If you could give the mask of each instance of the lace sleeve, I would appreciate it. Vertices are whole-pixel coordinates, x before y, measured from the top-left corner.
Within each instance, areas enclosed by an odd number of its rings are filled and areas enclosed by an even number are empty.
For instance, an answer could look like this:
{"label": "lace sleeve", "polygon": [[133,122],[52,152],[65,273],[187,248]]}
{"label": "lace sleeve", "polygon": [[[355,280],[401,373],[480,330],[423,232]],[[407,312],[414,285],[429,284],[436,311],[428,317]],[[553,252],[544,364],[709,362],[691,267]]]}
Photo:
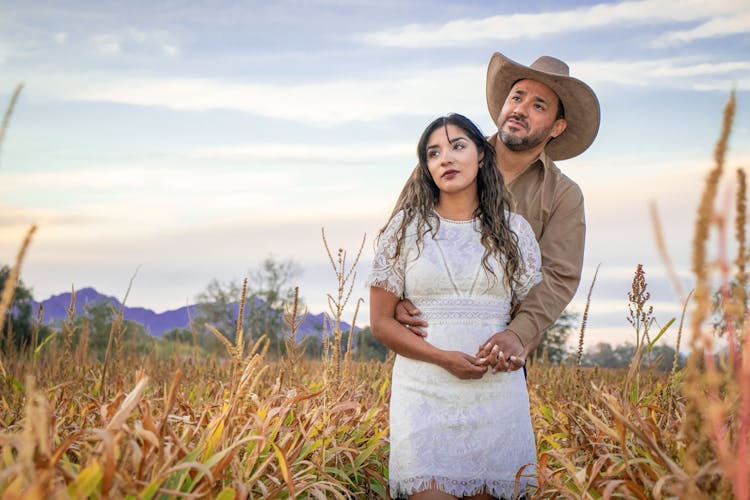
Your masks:
{"label": "lace sleeve", "polygon": [[398,236],[398,230],[403,219],[403,213],[399,212],[392,219],[379,239],[373,260],[370,273],[365,283],[368,288],[374,286],[382,288],[390,292],[399,297],[403,297],[404,287],[405,259],[404,247],[399,256],[394,259],[393,256],[396,251]]}
{"label": "lace sleeve", "polygon": [[519,270],[516,283],[516,294],[521,301],[535,285],[542,281],[541,266],[541,255],[539,246],[532,229],[528,222],[521,216],[517,214],[513,214],[513,223],[510,225],[518,237],[518,242],[522,263],[522,269]]}

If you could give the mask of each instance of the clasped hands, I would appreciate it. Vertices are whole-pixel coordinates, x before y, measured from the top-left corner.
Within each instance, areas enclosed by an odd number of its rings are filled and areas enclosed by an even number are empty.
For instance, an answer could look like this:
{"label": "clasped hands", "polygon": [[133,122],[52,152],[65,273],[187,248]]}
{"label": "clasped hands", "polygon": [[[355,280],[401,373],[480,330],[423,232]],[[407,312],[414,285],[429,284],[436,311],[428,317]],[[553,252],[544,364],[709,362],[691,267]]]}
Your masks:
{"label": "clasped hands", "polygon": [[[491,370],[493,374],[502,371],[513,371],[523,367],[531,346],[524,347],[519,338],[513,331],[507,329],[494,334],[480,346],[474,356],[458,351],[446,351],[440,364],[451,373],[461,379],[478,379]],[[427,326],[426,322],[419,318],[420,311],[408,300],[401,300],[396,307],[395,319],[406,327],[413,333],[419,336],[426,337],[428,333],[422,328]]]}

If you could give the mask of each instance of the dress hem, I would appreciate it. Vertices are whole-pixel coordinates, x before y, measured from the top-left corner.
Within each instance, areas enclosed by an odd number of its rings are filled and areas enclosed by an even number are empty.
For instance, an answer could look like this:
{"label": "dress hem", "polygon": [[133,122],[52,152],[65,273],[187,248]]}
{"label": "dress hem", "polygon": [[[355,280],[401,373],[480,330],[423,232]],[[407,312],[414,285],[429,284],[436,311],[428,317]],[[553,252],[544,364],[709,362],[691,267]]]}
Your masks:
{"label": "dress hem", "polygon": [[428,489],[434,489],[460,497],[488,493],[497,498],[525,498],[529,493],[528,488],[536,486],[536,482],[527,478],[521,478],[518,488],[518,495],[514,495],[516,485],[516,481],[475,479],[462,481],[445,477],[414,477],[390,482],[389,486],[391,498],[404,498]]}

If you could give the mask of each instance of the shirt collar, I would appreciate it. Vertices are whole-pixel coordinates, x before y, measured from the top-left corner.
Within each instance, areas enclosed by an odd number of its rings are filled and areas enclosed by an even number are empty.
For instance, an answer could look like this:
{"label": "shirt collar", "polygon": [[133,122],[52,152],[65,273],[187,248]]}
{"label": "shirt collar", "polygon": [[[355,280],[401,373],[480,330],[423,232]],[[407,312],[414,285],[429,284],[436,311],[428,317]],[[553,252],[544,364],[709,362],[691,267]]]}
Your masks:
{"label": "shirt collar", "polygon": [[[531,165],[532,166],[541,162],[541,163],[545,168],[549,168],[554,163],[544,150],[540,155]],[[487,137],[487,141],[494,146],[497,140],[498,132],[497,132]],[[531,168],[528,168],[523,171],[529,170]]]}
{"label": "shirt collar", "polygon": [[[533,170],[541,169],[541,176],[544,177],[545,173],[549,170],[554,163],[547,154],[546,151],[542,151],[539,157],[530,165],[525,169],[515,178],[511,182],[511,184],[518,180],[519,178],[523,177]],[[498,132],[496,132],[486,139],[494,146],[497,140]]]}
{"label": "shirt collar", "polygon": [[542,152],[539,157],[513,179],[509,184],[515,183],[521,179],[531,176],[538,176],[542,179],[544,179],[550,163],[551,161],[544,151]]}
{"label": "shirt collar", "polygon": [[549,168],[554,164],[552,160],[552,159],[547,155],[546,150],[541,153],[539,157],[536,161],[535,163],[537,163],[541,162],[541,163],[545,168],[545,170]]}

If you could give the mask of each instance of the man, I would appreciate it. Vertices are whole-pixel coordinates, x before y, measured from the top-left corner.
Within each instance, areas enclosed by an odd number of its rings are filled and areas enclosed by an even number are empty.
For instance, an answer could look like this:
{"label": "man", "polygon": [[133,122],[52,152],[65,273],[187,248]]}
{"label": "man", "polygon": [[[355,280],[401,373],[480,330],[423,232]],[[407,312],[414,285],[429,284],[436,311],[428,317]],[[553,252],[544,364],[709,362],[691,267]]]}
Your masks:
{"label": "man", "polygon": [[[600,119],[599,102],[592,89],[582,81],[569,76],[569,68],[563,61],[547,56],[540,57],[527,68],[496,52],[490,60],[487,76],[487,100],[490,113],[498,127],[498,132],[488,139],[495,146],[497,164],[508,188],[515,199],[515,210],[531,224],[541,249],[543,279],[525,298],[505,330],[493,334],[477,352],[478,362],[492,365],[494,371],[519,369],[524,365],[526,357],[539,345],[543,331],[556,320],[575,294],[581,277],[585,234],[584,203],[580,188],[557,168],[553,161],[573,158],[586,150],[597,136]],[[421,312],[405,299],[397,306],[396,319],[419,335],[426,336],[427,323],[418,317]]]}

